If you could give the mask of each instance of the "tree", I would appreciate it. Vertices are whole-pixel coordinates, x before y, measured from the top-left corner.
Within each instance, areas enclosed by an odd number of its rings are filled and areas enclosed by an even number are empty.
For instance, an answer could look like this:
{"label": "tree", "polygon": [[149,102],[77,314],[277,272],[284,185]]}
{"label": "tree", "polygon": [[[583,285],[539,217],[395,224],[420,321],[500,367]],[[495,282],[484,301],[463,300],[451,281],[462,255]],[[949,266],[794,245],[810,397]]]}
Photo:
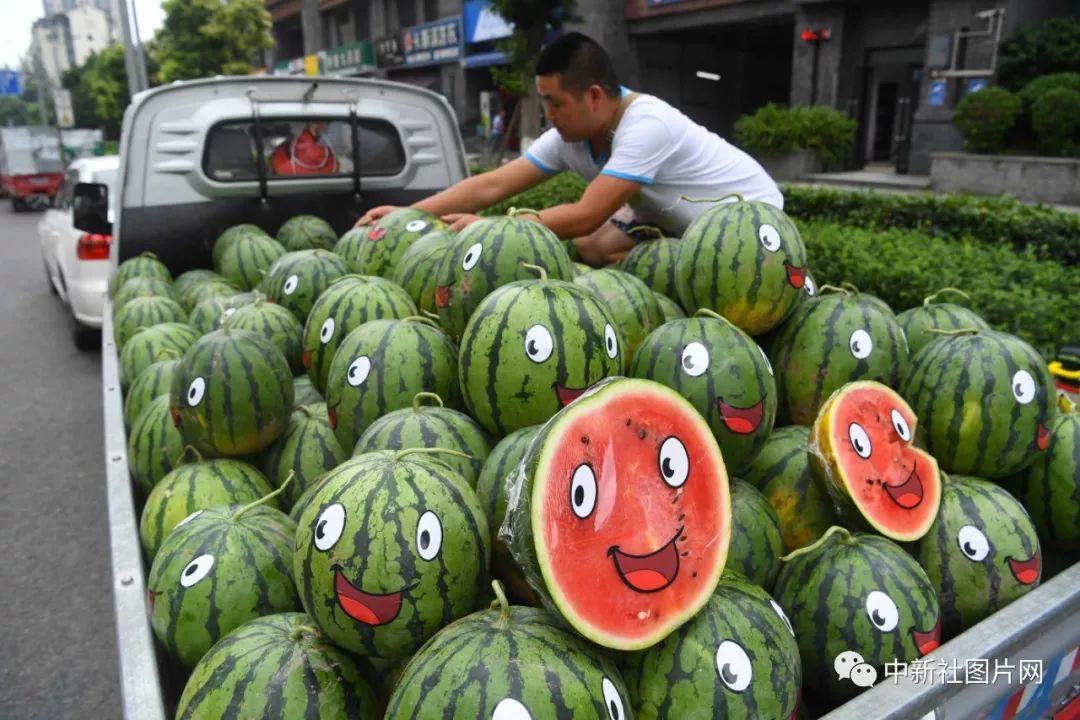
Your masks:
{"label": "tree", "polygon": [[0,96],[0,126],[16,126],[27,125],[29,118],[29,109],[27,104],[22,98],[13,96]]}
{"label": "tree", "polygon": [[998,74],[1001,85],[1014,92],[1022,89],[1028,82],[1037,77],[1054,73],[1075,72],[1080,68],[1080,19],[1060,17],[1051,19],[1038,25],[1025,27],[1012,38],[1001,44]]}
{"label": "tree", "polygon": [[271,17],[260,0],[164,0],[165,17],[163,26],[155,35],[156,47],[155,58],[159,65],[158,79],[162,83],[218,75],[239,75],[253,72],[252,60],[262,51],[273,46]]}

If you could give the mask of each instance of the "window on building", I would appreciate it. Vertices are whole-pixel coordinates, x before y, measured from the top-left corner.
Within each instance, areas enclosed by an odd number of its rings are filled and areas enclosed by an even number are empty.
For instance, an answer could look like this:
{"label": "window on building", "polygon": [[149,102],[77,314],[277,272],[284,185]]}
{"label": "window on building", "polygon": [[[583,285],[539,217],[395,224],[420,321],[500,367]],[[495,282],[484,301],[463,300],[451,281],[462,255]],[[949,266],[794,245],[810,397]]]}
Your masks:
{"label": "window on building", "polygon": [[424,0],[424,10],[425,16],[424,18],[425,22],[429,22],[440,19],[439,14],[439,4],[438,0]]}
{"label": "window on building", "polygon": [[414,0],[402,0],[398,5],[398,13],[399,27],[404,28],[418,24],[416,16],[416,5]]}

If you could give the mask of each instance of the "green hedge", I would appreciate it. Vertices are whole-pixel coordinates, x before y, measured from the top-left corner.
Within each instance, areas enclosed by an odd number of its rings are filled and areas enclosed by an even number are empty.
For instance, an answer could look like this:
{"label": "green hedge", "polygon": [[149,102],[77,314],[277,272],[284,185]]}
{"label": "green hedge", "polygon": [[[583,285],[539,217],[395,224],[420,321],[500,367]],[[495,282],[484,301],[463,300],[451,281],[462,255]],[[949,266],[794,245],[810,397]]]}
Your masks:
{"label": "green hedge", "polygon": [[850,152],[855,140],[857,123],[842,112],[827,106],[800,106],[790,107],[770,102],[751,114],[740,117],[735,124],[735,141],[738,146],[758,158],[775,157],[794,150],[805,149],[812,151],[822,162],[826,170],[840,167]]}
{"label": "green hedge", "polygon": [[567,172],[554,176],[540,185],[484,210],[480,214],[486,216],[504,214],[512,207],[518,208],[543,209],[561,204],[577,202],[580,198],[587,184],[581,177]]}

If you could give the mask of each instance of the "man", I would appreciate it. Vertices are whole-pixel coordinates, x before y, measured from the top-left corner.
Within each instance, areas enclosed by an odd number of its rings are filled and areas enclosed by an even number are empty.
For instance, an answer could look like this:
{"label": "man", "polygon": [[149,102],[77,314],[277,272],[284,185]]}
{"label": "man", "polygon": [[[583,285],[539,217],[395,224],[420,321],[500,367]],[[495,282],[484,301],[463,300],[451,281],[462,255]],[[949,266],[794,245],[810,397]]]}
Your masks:
{"label": "man", "polygon": [[[458,230],[478,219],[471,214],[530,188],[567,169],[591,181],[579,201],[542,210],[536,215],[521,216],[544,224],[560,237],[573,240],[583,261],[597,267],[620,260],[636,243],[628,232],[637,223],[659,226],[677,236],[712,204],[688,202],[683,197],[717,199],[737,192],[746,200],[760,200],[782,207],[783,197],[775,183],[755,160],[658,98],[630,93],[620,86],[609,56],[596,42],[577,32],[559,37],[542,51],[536,66],[536,84],[550,127],[521,157],[497,169],[467,179],[412,206],[442,217]],[[384,206],[372,209],[356,224],[371,224],[396,208]],[[612,218],[628,203],[633,211],[633,222],[623,223]]]}

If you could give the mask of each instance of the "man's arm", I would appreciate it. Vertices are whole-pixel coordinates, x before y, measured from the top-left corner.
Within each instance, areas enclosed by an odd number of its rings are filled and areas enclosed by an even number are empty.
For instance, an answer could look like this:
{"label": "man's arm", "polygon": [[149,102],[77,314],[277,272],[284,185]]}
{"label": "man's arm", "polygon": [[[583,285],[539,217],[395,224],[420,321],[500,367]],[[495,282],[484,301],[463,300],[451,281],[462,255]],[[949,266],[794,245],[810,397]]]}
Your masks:
{"label": "man's arm", "polygon": [[540,211],[537,216],[540,223],[546,226],[562,239],[571,239],[586,236],[595,231],[640,190],[642,184],[616,177],[600,174],[588,186],[578,202],[560,205]]}

